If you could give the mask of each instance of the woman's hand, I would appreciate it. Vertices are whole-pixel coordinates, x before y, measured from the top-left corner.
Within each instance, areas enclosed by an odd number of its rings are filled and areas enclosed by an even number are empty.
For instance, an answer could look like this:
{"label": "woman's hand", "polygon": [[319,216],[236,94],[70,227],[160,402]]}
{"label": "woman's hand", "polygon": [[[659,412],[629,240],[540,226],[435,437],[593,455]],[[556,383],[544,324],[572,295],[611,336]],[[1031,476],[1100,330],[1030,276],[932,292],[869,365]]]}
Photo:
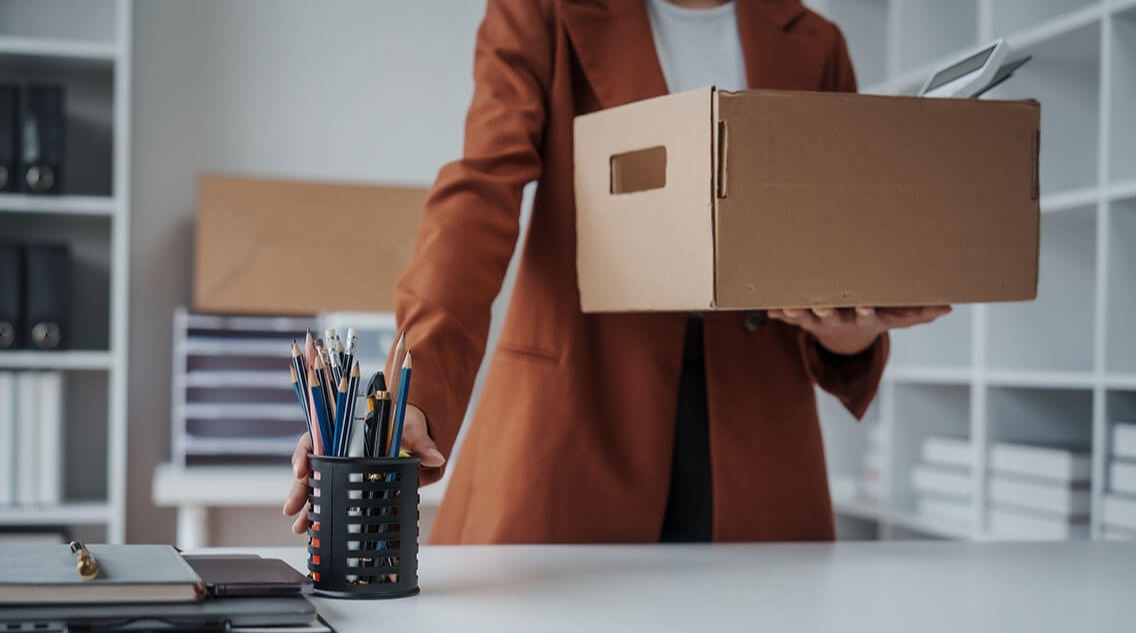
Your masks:
{"label": "woman's hand", "polygon": [[854,309],[841,309],[827,308],[770,310],[767,314],[771,318],[798,326],[811,333],[824,348],[835,354],[854,355],[864,351],[873,344],[880,335],[892,329],[899,329],[930,322],[951,312],[951,306],[930,306],[932,307],[884,308],[858,307]]}
{"label": "woman's hand", "polygon": [[[292,457],[292,463],[295,480],[283,508],[284,515],[289,516],[299,515],[291,527],[294,533],[301,534],[309,528],[307,500],[310,469],[308,457],[312,449],[310,437],[306,432],[301,437]],[[422,468],[439,468],[445,463],[445,459],[427,432],[426,416],[417,406],[407,404],[401,448],[420,457]]]}

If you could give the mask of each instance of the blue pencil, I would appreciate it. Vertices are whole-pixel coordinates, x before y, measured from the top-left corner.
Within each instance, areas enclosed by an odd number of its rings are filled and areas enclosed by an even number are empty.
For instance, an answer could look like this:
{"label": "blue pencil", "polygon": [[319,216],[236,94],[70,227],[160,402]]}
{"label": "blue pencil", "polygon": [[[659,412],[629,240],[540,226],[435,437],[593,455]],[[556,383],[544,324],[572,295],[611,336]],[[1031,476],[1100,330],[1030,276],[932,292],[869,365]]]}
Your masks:
{"label": "blue pencil", "polygon": [[313,431],[309,408],[304,393],[304,389],[297,374],[295,366],[290,368],[293,387],[300,405],[303,411],[309,434],[309,438],[312,443],[313,449],[315,445],[312,435]]}
{"label": "blue pencil", "polygon": [[339,380],[336,398],[333,444],[334,448],[333,455],[338,456],[345,456],[346,452],[344,448],[345,438],[345,429],[346,425],[345,416],[347,408],[347,396],[348,380],[346,376],[342,376]]}
{"label": "blue pencil", "polygon": [[411,377],[411,354],[408,349],[402,366],[399,384],[399,388],[390,445],[388,449],[388,457],[398,457],[400,448]]}
{"label": "blue pencil", "polygon": [[324,454],[334,456],[333,447],[331,444],[332,435],[331,430],[331,422],[328,416],[326,407],[321,405],[324,401],[323,389],[314,369],[309,370],[309,386],[312,399],[316,404],[315,408],[318,425],[318,430],[321,437],[321,443],[324,448]]}

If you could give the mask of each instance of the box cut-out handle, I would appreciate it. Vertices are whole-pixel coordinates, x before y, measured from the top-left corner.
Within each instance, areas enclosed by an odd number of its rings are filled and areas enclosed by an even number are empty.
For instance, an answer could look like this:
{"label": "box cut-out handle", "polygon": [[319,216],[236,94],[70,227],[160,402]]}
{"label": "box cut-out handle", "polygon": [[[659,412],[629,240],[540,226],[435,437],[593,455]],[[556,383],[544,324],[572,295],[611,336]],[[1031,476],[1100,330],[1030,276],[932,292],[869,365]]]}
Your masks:
{"label": "box cut-out handle", "polygon": [[610,156],[610,192],[614,195],[638,192],[664,188],[666,184],[666,148],[660,145],[644,149],[617,154]]}

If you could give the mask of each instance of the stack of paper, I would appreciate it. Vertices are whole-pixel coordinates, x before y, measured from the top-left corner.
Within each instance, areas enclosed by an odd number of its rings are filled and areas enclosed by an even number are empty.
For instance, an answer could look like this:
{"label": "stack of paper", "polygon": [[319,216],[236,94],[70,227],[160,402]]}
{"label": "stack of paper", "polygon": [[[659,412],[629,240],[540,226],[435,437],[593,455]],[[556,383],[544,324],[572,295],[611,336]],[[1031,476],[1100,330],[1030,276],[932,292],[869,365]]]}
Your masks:
{"label": "stack of paper", "polygon": [[0,372],[0,506],[51,506],[60,504],[63,494],[63,456],[64,446],[63,373],[56,371],[20,371],[16,372]]}
{"label": "stack of paper", "polygon": [[1103,512],[1103,530],[1105,538],[1131,540],[1136,540],[1136,422],[1116,422],[1112,432],[1112,454],[1109,467],[1108,492],[1105,497]]}
{"label": "stack of paper", "polygon": [[971,442],[964,438],[932,435],[924,438],[921,447],[921,461],[911,468],[911,487],[916,497],[916,512],[931,519],[958,524],[969,524],[973,515],[973,479],[971,465]]}
{"label": "stack of paper", "polygon": [[1069,447],[1042,446],[1010,443],[997,443],[991,448],[989,498],[991,531],[1010,538],[1032,539],[1063,539],[1084,538],[1088,536],[1091,501],[1091,458],[1088,452]]}

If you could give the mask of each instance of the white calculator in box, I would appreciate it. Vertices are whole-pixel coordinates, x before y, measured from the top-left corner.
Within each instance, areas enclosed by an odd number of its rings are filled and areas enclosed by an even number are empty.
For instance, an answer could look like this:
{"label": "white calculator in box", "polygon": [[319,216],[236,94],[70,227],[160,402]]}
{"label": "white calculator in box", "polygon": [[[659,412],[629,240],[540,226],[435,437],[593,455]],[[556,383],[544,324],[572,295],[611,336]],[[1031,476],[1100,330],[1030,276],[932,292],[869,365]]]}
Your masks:
{"label": "white calculator in box", "polygon": [[1014,59],[1010,45],[1003,40],[999,39],[955,61],[950,62],[935,70],[927,80],[919,92],[919,96],[936,97],[976,98],[1004,81],[1029,60],[1028,56]]}

